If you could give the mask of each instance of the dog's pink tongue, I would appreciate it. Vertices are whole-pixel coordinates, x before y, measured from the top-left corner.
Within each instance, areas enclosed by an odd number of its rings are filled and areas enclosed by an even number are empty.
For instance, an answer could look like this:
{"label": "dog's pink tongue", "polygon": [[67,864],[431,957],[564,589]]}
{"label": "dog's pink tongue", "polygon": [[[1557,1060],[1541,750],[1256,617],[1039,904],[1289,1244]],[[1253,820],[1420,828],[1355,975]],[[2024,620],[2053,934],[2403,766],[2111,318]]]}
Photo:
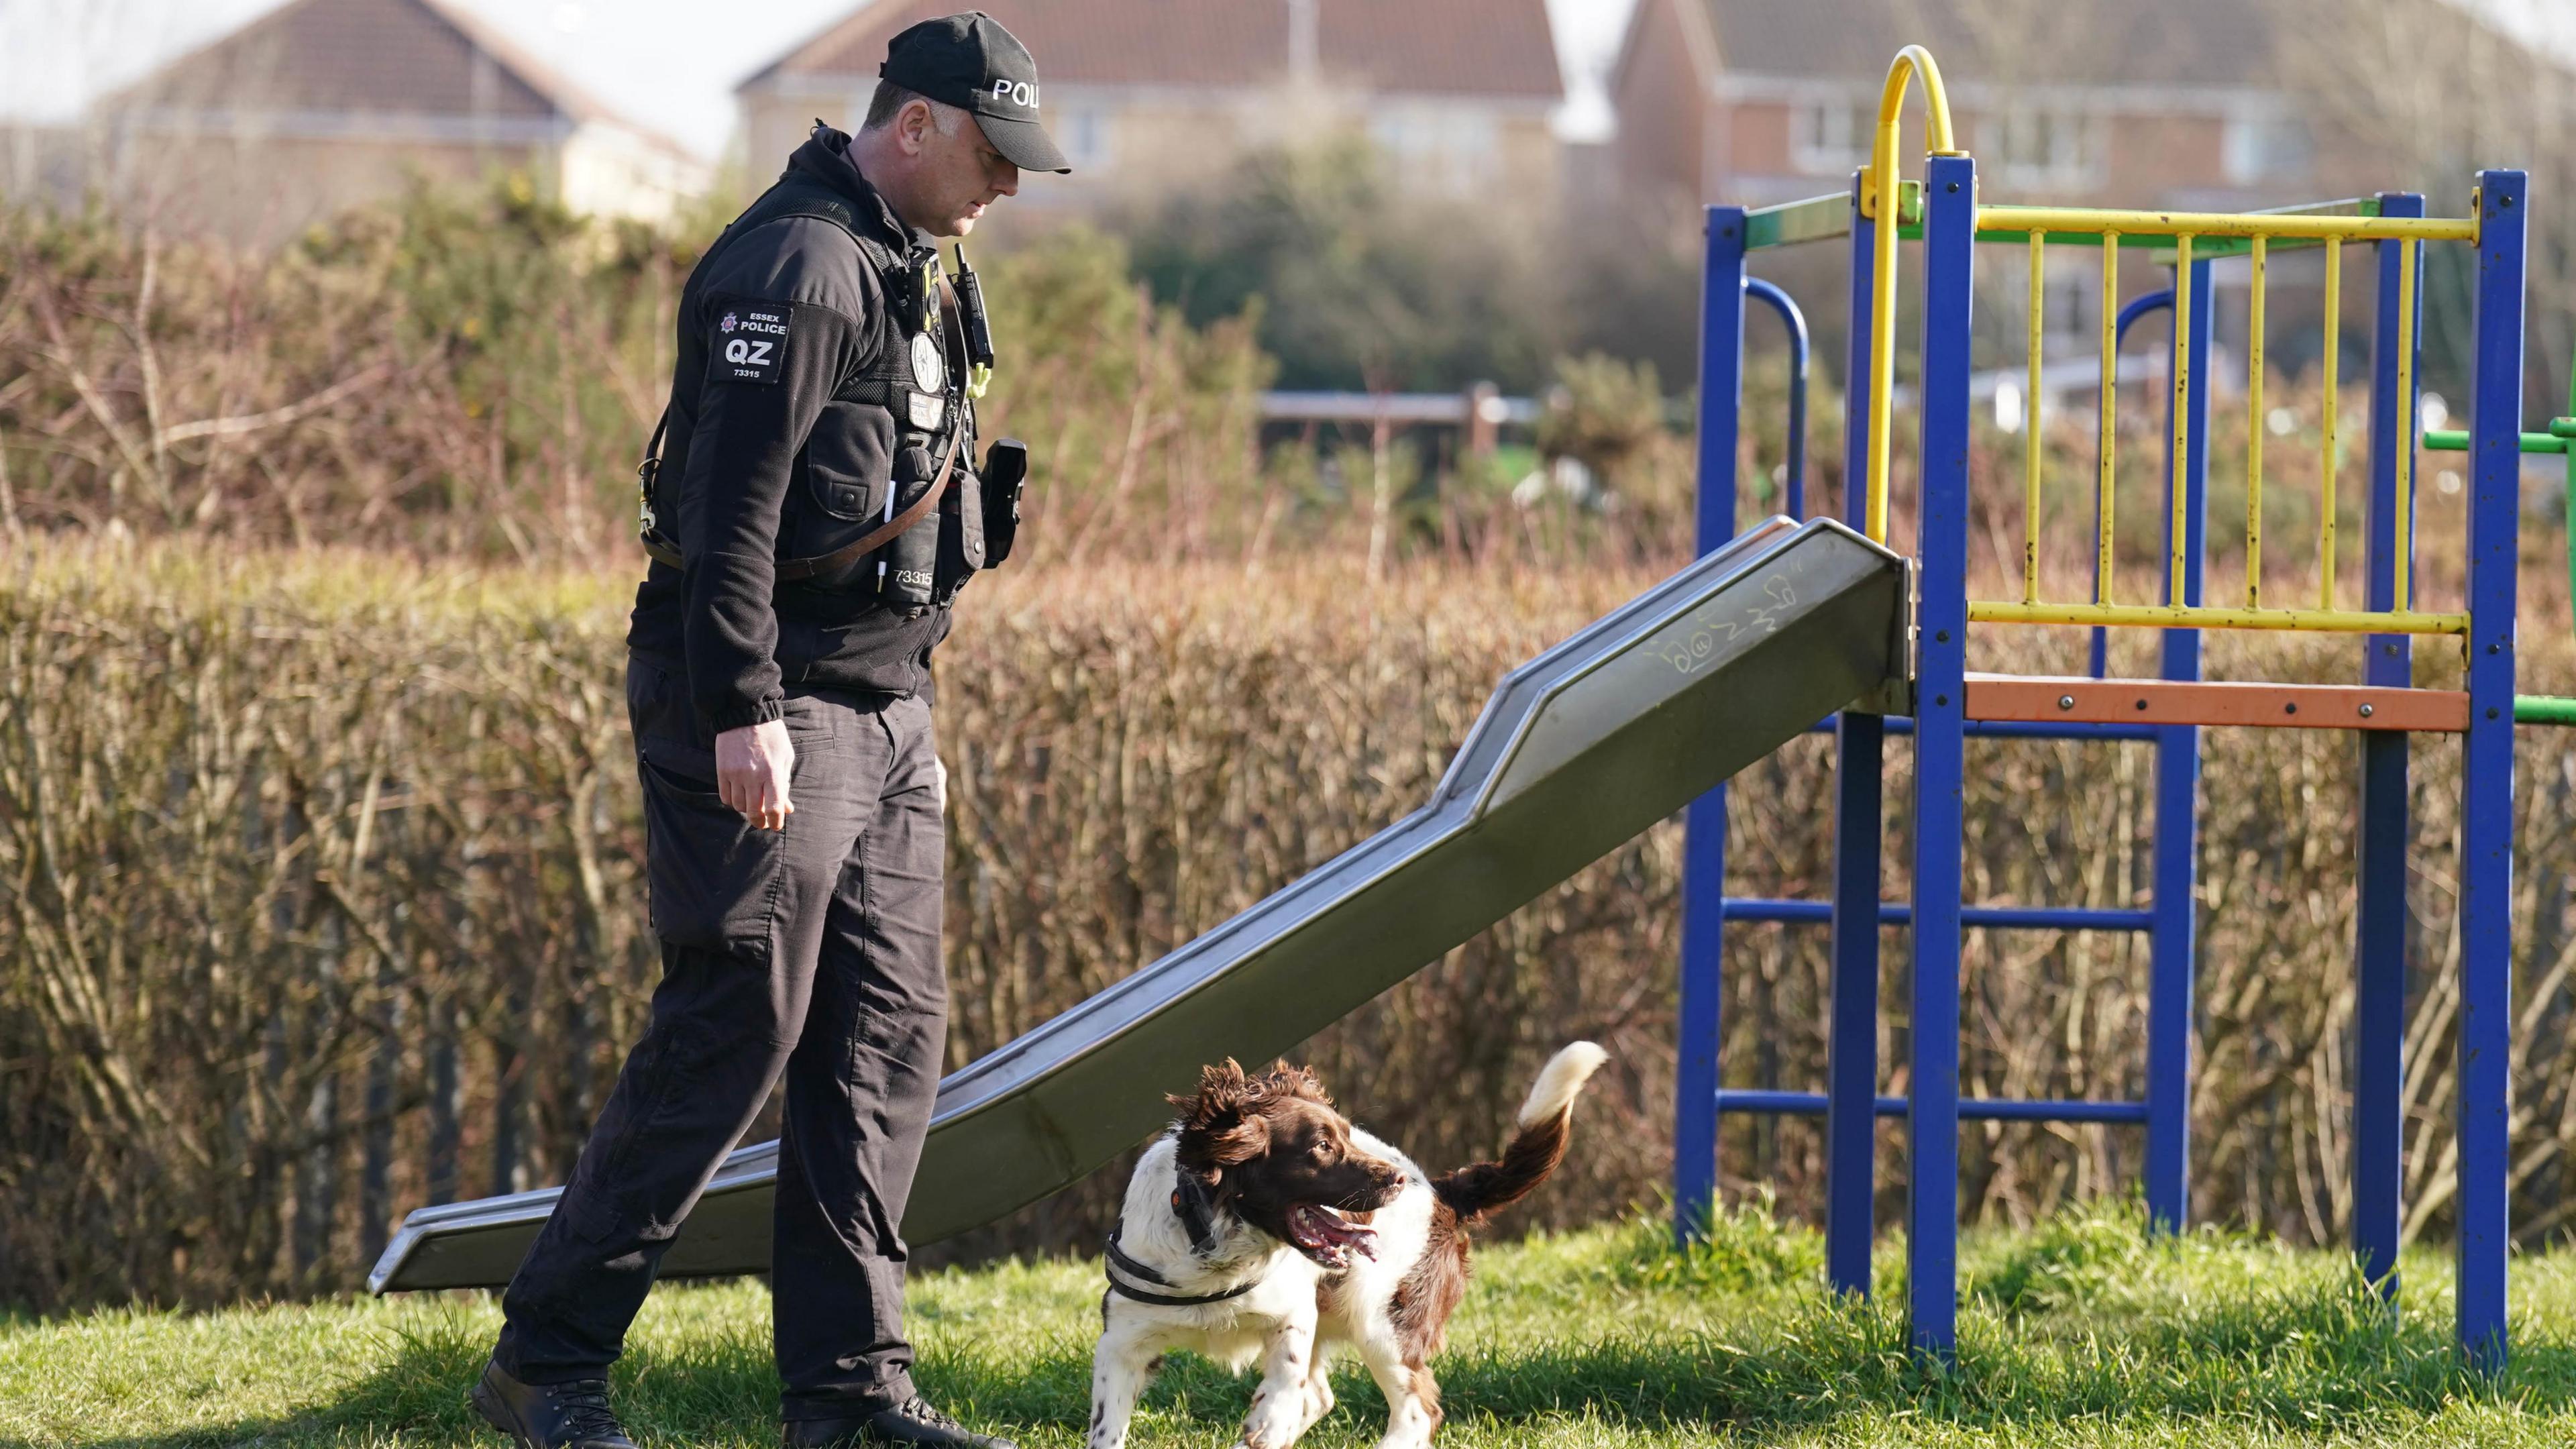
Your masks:
{"label": "dog's pink tongue", "polygon": [[1344,1245],[1373,1260],[1377,1257],[1375,1228],[1353,1222],[1337,1213],[1327,1213],[1332,1235]]}

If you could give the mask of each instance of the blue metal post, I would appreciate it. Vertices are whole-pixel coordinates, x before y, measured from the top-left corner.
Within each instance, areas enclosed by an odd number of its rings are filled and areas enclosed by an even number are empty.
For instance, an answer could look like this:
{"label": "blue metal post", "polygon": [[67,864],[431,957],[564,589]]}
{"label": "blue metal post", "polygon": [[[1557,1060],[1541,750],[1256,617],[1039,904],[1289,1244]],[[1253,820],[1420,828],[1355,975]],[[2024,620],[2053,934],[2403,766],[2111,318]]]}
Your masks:
{"label": "blue metal post", "polygon": [[1910,1039],[1909,1338],[1917,1350],[1949,1361],[1955,1354],[1958,1191],[1965,638],[1976,171],[1971,157],[1936,156],[1927,162],[1922,358],[1919,655],[1916,716],[1914,907]]}
{"label": "blue metal post", "polygon": [[[1826,1250],[1829,1282],[1836,1291],[1866,1295],[1871,1291],[1879,997],[1884,717],[1845,710],[1837,719],[1830,1004],[1826,1107]],[[1854,184],[1846,387],[1845,459],[1865,459],[1869,380],[1867,320],[1871,312],[1874,223],[1859,215],[1859,186]],[[1855,530],[1866,527],[1866,491],[1846,484],[1845,519]]]}
{"label": "blue metal post", "polygon": [[[2190,1062],[2195,970],[2197,801],[2201,761],[2197,726],[2164,726],[2157,730],[2150,950],[2150,988],[2146,1081],[2145,1199],[2150,1233],[2177,1233],[2187,1221],[2189,1206]],[[2209,262],[2200,260],[2190,265],[2188,314],[2175,316],[2176,365],[2181,371],[2185,409],[2183,599],[2167,601],[2195,606],[2203,602],[2212,300]],[[2161,677],[2189,681],[2201,676],[2201,638],[2198,630],[2162,630]],[[2166,498],[2171,499],[2172,467],[2168,458]],[[2188,338],[2187,368],[2180,344]],[[2170,548],[2171,510],[2165,524]]]}
{"label": "blue metal post", "polygon": [[2512,1027],[2511,899],[2513,784],[2513,711],[2526,221],[2525,174],[2517,169],[2481,172],[2479,258],[2471,432],[2474,477],[2469,523],[2468,729],[2464,741],[2461,822],[2461,1012],[2458,1043],[2459,1222],[2457,1240],[2457,1335],[2462,1352],[2483,1370],[2501,1370],[2506,1356],[2506,1258],[2509,1241],[2509,1061]]}
{"label": "blue metal post", "polygon": [[1788,413],[1784,466],[1784,489],[1788,515],[1802,521],[1807,517],[1805,494],[1804,463],[1808,380],[1810,368],[1810,338],[1804,316],[1786,290],[1764,279],[1747,277],[1747,292],[1771,306],[1782,322],[1790,349],[1790,366],[1787,388]]}
{"label": "blue metal post", "polygon": [[[2131,328],[2150,312],[2172,309],[2175,293],[2168,288],[2138,297],[2120,308],[2115,317],[2113,376],[2102,381],[2101,386],[2116,386],[2117,359]],[[2091,677],[2099,679],[2107,676],[2107,628],[2098,625],[2089,630],[2088,671]],[[2099,594],[2100,559],[2097,552],[2094,561],[2095,595]],[[2099,530],[2099,505],[2096,501],[2096,529]],[[2170,436],[2170,411],[2165,435]]]}
{"label": "blue metal post", "polygon": [[[2402,1054],[2405,1028],[2409,737],[2401,732],[2363,731],[2360,735],[2362,769],[2357,874],[2352,1237],[2356,1260],[2364,1276],[2392,1303],[2398,1294],[2397,1254],[2401,1229],[2403,1110]],[[2397,396],[2397,346],[2402,251],[2397,243],[2378,243],[2378,274],[2373,346],[2366,607],[2376,612],[2394,609],[2395,560],[2413,555],[2414,519],[2395,514],[2397,461],[2415,454],[2416,399]],[[2406,688],[2412,683],[2410,634],[2380,634],[2367,637],[2362,682],[2375,687]],[[2382,194],[2382,216],[2423,216],[2425,204],[2420,194]],[[2420,253],[2415,295],[2420,338]]]}
{"label": "blue metal post", "polygon": [[[1691,803],[1686,814],[1677,1063],[1674,1181],[1676,1239],[1687,1243],[1714,1207],[1716,1184],[1716,1094],[1719,1082],[1722,921],[1726,836],[1726,790],[1722,784]],[[1745,209],[1713,205],[1706,209],[1697,466],[1699,551],[1705,553],[1727,542],[1735,532],[1735,476],[1740,418],[1744,297]]]}

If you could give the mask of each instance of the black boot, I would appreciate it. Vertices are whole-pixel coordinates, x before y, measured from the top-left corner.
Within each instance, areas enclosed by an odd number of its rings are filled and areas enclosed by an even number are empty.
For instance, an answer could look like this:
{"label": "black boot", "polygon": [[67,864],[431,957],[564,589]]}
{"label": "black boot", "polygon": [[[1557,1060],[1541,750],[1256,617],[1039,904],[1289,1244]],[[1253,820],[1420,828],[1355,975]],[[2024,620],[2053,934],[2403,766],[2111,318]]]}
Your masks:
{"label": "black boot", "polygon": [[524,1449],[636,1449],[608,1405],[606,1380],[594,1379],[555,1385],[525,1385],[490,1362],[480,1380],[469,1395],[469,1403],[483,1419],[515,1440]]}
{"label": "black boot", "polygon": [[782,1449],[850,1449],[871,1445],[919,1445],[950,1449],[1017,1449],[1012,1440],[972,1432],[916,1395],[900,1404],[862,1416],[786,1422],[782,1427]]}

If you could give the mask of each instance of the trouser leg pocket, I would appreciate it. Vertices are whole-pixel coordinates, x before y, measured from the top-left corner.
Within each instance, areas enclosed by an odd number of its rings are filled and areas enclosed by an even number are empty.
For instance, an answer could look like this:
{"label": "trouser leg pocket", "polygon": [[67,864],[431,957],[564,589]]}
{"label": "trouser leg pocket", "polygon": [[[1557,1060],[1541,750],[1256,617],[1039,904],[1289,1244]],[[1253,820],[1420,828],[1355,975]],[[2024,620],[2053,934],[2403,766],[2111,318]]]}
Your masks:
{"label": "trouser leg pocket", "polygon": [[738,955],[767,952],[783,871],[787,831],[757,830],[714,791],[713,782],[694,779],[655,759],[650,741],[638,750],[647,834],[647,867],[651,923],[657,936],[674,946],[710,949]]}

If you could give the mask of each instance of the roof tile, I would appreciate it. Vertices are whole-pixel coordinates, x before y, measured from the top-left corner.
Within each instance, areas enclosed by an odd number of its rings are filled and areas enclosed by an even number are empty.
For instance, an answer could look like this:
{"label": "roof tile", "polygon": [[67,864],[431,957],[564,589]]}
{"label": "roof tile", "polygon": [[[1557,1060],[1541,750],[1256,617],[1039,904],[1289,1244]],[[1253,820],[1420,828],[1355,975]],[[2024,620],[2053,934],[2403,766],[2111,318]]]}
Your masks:
{"label": "roof tile", "polygon": [[2045,85],[2246,86],[2266,83],[2279,69],[2277,24],[2264,0],[1795,0],[1705,0],[1723,71],[1771,76],[1876,80],[1904,44],[1926,44],[1953,85]]}
{"label": "roof tile", "polygon": [[[989,0],[984,8],[1030,47],[1045,81],[1092,85],[1257,86],[1282,81],[1289,69],[1291,7],[1283,0]],[[1386,91],[1560,100],[1563,86],[1543,0],[1315,0],[1318,64],[1324,78]],[[915,22],[954,12],[955,0],[874,0],[743,83],[748,90],[779,76],[875,76],[891,36]]]}
{"label": "roof tile", "polygon": [[444,115],[473,114],[538,118],[570,112],[510,64],[476,65],[477,40],[425,0],[297,0],[159,69],[111,98],[111,106],[162,104],[246,110],[295,110]]}

